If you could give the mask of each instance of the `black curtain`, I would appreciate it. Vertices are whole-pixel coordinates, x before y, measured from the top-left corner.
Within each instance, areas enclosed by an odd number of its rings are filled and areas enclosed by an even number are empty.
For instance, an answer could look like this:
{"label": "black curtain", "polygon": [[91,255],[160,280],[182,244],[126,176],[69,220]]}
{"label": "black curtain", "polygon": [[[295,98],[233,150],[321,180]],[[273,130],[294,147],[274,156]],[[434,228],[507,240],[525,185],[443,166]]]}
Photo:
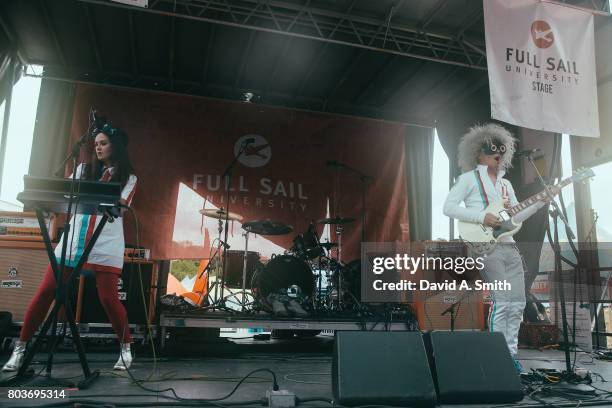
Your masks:
{"label": "black curtain", "polygon": [[478,123],[482,123],[491,122],[490,115],[490,109],[489,90],[487,85],[479,90],[463,99],[458,101],[453,105],[448,107],[445,112],[438,117],[436,123],[436,127],[439,140],[449,159],[449,165],[451,176],[453,178],[462,173],[458,166],[457,153],[457,149],[461,136],[472,126]]}
{"label": "black curtain", "polygon": [[421,127],[407,126],[406,131],[405,143],[406,155],[406,175],[408,199],[409,223],[410,241],[427,240],[431,239],[431,229],[432,181],[434,129]]}
{"label": "black curtain", "polygon": [[76,85],[72,83],[43,79],[41,85],[34,132],[29,171],[29,175],[50,177],[65,157],[67,153],[67,146],[71,128],[73,108]]}
{"label": "black curtain", "polygon": [[[545,206],[526,221],[519,232],[514,236],[526,265],[525,283],[527,288],[530,288],[535,280],[539,271],[539,261],[548,223],[549,223],[548,206]],[[546,172],[543,176],[547,184],[552,184],[553,180],[561,175],[561,134],[545,135],[543,131],[539,137],[553,137],[553,143],[543,144],[540,145],[541,152],[546,158],[550,158]],[[518,200],[521,201],[543,190],[543,187],[538,179],[529,183],[523,183],[516,177],[511,178]],[[519,168],[518,160],[525,160],[524,166],[530,165],[525,159],[514,158],[514,168]],[[521,143],[524,138],[520,137]]]}

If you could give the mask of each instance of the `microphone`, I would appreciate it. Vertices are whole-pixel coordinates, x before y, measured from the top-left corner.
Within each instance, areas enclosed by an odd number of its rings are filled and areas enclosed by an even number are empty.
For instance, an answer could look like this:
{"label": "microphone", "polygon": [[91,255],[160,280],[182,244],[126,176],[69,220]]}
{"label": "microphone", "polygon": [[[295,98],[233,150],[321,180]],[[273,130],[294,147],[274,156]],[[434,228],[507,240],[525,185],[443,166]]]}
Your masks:
{"label": "microphone", "polygon": [[231,248],[231,246],[222,240],[220,240],[220,242],[225,249],[227,250]]}
{"label": "microphone", "polygon": [[537,148],[533,149],[523,150],[517,151],[513,154],[518,157],[525,156],[531,156],[536,153],[541,151],[541,149]]}
{"label": "microphone", "polygon": [[102,128],[106,119],[106,118],[99,116],[98,117],[97,111],[96,109],[92,107],[91,110],[92,121],[92,125],[91,136],[95,136],[96,131]]}

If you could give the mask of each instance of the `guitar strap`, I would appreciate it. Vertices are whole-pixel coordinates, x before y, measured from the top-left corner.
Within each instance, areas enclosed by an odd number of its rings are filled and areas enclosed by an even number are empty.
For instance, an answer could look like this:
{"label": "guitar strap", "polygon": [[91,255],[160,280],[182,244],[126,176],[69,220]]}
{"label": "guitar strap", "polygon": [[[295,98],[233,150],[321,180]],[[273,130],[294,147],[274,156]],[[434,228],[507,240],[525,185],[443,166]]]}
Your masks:
{"label": "guitar strap", "polygon": [[484,188],[484,185],[479,172],[478,169],[474,170],[478,185],[482,200],[483,200],[484,208],[486,208],[489,204],[489,202],[487,194]]}

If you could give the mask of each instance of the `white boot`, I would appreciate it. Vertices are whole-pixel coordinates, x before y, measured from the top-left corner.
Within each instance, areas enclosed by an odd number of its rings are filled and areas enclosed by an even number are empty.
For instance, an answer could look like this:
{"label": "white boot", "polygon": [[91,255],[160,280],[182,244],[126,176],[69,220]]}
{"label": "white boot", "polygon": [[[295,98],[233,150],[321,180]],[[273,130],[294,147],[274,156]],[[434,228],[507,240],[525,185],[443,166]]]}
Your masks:
{"label": "white boot", "polygon": [[4,372],[11,372],[18,371],[22,364],[26,349],[26,342],[16,341],[14,349],[10,358],[3,367],[2,370]]}
{"label": "white boot", "polygon": [[120,355],[118,360],[114,367],[115,370],[124,370],[128,369],[131,365],[133,359],[130,347],[130,343],[121,343]]}

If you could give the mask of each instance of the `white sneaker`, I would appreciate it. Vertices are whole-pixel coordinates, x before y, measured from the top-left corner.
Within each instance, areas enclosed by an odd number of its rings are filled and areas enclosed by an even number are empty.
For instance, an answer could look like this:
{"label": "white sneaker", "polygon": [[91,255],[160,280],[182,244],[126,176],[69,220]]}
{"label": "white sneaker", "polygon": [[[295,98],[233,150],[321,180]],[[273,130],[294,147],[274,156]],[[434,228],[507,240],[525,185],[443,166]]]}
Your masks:
{"label": "white sneaker", "polygon": [[3,372],[11,372],[18,371],[22,364],[25,355],[26,347],[27,342],[17,341],[11,356],[7,362],[2,369]]}
{"label": "white sneaker", "polygon": [[121,343],[120,355],[118,360],[114,367],[114,370],[127,370],[131,365],[133,359],[130,347],[130,343]]}

